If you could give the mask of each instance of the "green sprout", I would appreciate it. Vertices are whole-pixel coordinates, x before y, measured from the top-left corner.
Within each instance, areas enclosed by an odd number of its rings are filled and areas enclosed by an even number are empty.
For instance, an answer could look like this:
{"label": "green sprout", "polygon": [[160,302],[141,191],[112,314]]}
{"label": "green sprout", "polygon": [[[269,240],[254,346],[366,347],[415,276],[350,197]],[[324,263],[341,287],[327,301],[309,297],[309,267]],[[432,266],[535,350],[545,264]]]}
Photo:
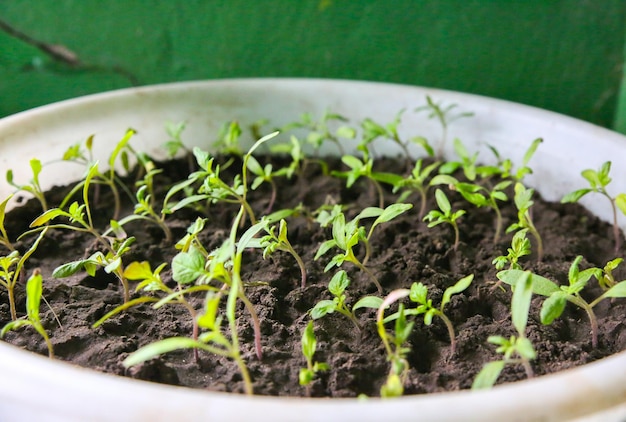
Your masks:
{"label": "green sprout", "polygon": [[9,195],[5,200],[0,203],[0,245],[4,245],[9,251],[14,251],[15,249],[8,235],[4,224],[6,215],[6,208],[8,203],[13,195]]}
{"label": "green sprout", "polygon": [[126,172],[130,170],[129,160],[127,152],[130,148],[128,145],[130,140],[137,132],[132,129],[128,129],[123,137],[115,146],[108,158],[108,170],[103,172],[98,171],[98,162],[93,160],[93,155],[92,151],[94,135],[90,136],[85,143],[88,155],[85,155],[80,149],[80,145],[71,146],[64,154],[63,160],[68,161],[73,161],[87,166],[87,172],[89,177],[78,183],[66,196],[58,208],[64,208],[74,195],[82,189],[84,183],[88,183],[88,187],[93,185],[96,189],[94,202],[97,203],[99,195],[99,186],[104,185],[108,187],[113,195],[114,201],[113,219],[118,220],[121,210],[121,200],[118,185],[125,189],[127,189],[124,183],[120,181],[115,171],[116,164],[119,158]]}
{"label": "green sprout", "polygon": [[384,208],[384,193],[380,182],[394,186],[402,180],[402,176],[393,173],[377,172],[373,171],[373,160],[365,150],[363,160],[351,155],[344,155],[341,159],[344,164],[349,167],[349,170],[342,172],[333,170],[332,175],[346,179],[346,188],[352,187],[357,180],[362,177],[366,178],[376,190],[378,197],[378,207]]}
{"label": "green sprout", "polygon": [[243,156],[243,150],[239,142],[242,131],[240,126],[237,121],[233,121],[224,125],[218,135],[218,139],[214,142],[214,147],[224,155],[233,155],[239,157]]}
{"label": "green sprout", "polygon": [[[548,298],[543,302],[540,314],[542,324],[551,324],[553,320],[561,316],[568,301],[585,311],[590,322],[592,347],[596,348],[598,343],[598,323],[593,308],[601,301],[608,298],[626,298],[626,280],[616,283],[593,301],[589,302],[582,297],[581,292],[587,285],[592,276],[601,281],[608,274],[601,269],[593,267],[580,272],[579,265],[583,256],[578,256],[571,265],[568,274],[568,285],[559,285],[552,281],[536,274],[532,274],[533,292]],[[498,278],[508,284],[515,286],[525,274],[520,270],[507,270],[497,273]]]}
{"label": "green sprout", "polygon": [[534,191],[533,189],[527,189],[523,184],[519,182],[515,184],[514,190],[515,190],[514,202],[518,210],[518,221],[507,228],[506,232],[508,233],[515,230],[526,229],[532,234],[535,239],[537,246],[537,261],[541,262],[543,258],[543,244],[542,239],[532,220],[531,212],[531,208],[534,203],[531,198],[532,198]]}
{"label": "green sprout", "polygon": [[305,358],[307,367],[305,368],[301,368],[299,374],[299,382],[301,386],[308,386],[319,372],[324,371],[329,369],[328,364],[315,361],[313,359],[317,346],[317,341],[315,337],[314,330],[313,321],[310,321],[303,332],[301,341],[302,353]]}
{"label": "green sprout", "polygon": [[606,291],[613,287],[618,283],[615,279],[613,272],[624,260],[621,258],[616,258],[608,262],[602,269],[602,277],[598,280],[601,288]]}
{"label": "green sprout", "polygon": [[420,205],[418,217],[421,221],[426,213],[427,197],[430,185],[425,182],[431,174],[441,163],[439,162],[435,162],[425,166],[422,159],[418,159],[410,175],[400,180],[394,184],[393,192],[395,193],[401,189],[406,189],[404,193],[399,197],[398,202],[404,202],[408,196],[413,192],[418,192],[420,199]]}
{"label": "green sprout", "polygon": [[387,360],[392,364],[386,382],[381,388],[381,398],[400,397],[404,392],[404,384],[408,376],[409,368],[409,364],[406,358],[411,349],[404,346],[408,339],[414,326],[414,322],[407,322],[403,304],[399,304],[398,316],[395,320],[393,335],[389,335],[384,325],[385,321],[384,312],[391,304],[409,295],[410,291],[407,289],[398,289],[391,292],[383,301],[377,311],[377,331],[384,345],[387,356]]}
{"label": "green sprout", "polygon": [[[269,219],[262,219],[260,222],[250,227],[242,236],[241,241],[247,244],[247,247],[256,248],[263,248],[263,257],[264,259],[271,255],[277,250],[283,251],[292,255],[296,261],[300,269],[301,275],[301,280],[300,285],[303,289],[306,285],[306,270],[305,265],[302,259],[292,246],[288,239],[287,232],[287,223],[284,219],[280,219],[278,233],[276,235],[276,226],[271,224]],[[266,235],[260,238],[252,238],[261,231],[265,231]]]}
{"label": "green sprout", "polygon": [[427,104],[419,107],[414,110],[417,112],[424,111],[428,111],[428,117],[432,119],[436,119],[439,123],[442,129],[441,138],[437,155],[438,159],[443,159],[443,152],[447,141],[448,129],[451,123],[461,118],[474,116],[472,112],[466,112],[455,114],[453,114],[453,110],[458,106],[456,104],[452,104],[445,106],[443,106],[433,101],[430,96],[426,96]]}
{"label": "green sprout", "polygon": [[6,324],[0,331],[0,338],[3,338],[7,332],[18,329],[25,326],[30,326],[43,338],[48,350],[48,356],[54,359],[54,352],[52,343],[47,333],[40,320],[40,305],[42,297],[43,287],[43,279],[39,270],[35,270],[31,276],[27,281],[26,286],[26,319],[15,319]]}
{"label": "green sprout", "polygon": [[564,196],[561,201],[563,203],[569,203],[578,202],[584,196],[589,193],[595,192],[604,196],[608,199],[611,205],[613,220],[613,232],[615,244],[615,254],[619,251],[622,242],[617,217],[617,208],[626,216],[626,193],[620,193],[613,197],[608,192],[606,188],[612,180],[609,176],[611,165],[611,161],[607,161],[597,170],[589,169],[583,170],[581,174],[589,183],[589,187],[574,191]]}
{"label": "green sprout", "polygon": [[405,110],[403,109],[398,113],[393,121],[383,126],[383,125],[377,123],[368,117],[361,123],[362,133],[362,143],[366,145],[381,137],[390,140],[398,145],[402,150],[406,158],[409,163],[414,161],[409,151],[408,146],[410,141],[402,141],[402,140],[398,132],[398,127],[401,122],[401,118]]}
{"label": "green sprout", "polygon": [[35,158],[30,160],[30,166],[32,174],[32,178],[28,184],[19,185],[14,180],[13,172],[10,168],[6,173],[6,180],[10,185],[14,187],[19,191],[28,192],[34,196],[40,204],[44,213],[48,208],[46,199],[40,183],[39,177],[43,167],[41,161]]}
{"label": "green sprout", "polygon": [[7,291],[8,295],[10,312],[12,321],[17,321],[17,313],[15,297],[15,287],[22,278],[25,270],[25,264],[30,257],[36,250],[41,240],[45,235],[47,229],[43,229],[39,235],[28,250],[22,256],[18,250],[12,250],[7,256],[0,256],[0,285],[4,287]]}
{"label": "green sprout", "polygon": [[328,290],[333,296],[333,300],[322,300],[316,303],[310,311],[311,317],[315,320],[319,319],[329,314],[337,312],[345,316],[352,321],[357,330],[361,329],[358,321],[355,315],[355,310],[365,307],[377,308],[383,300],[374,296],[368,296],[360,300],[350,309],[346,303],[346,296],[345,292],[350,283],[350,280],[345,270],[339,270],[332,278],[328,286]]}
{"label": "green sprout", "polygon": [[519,259],[524,256],[530,255],[531,251],[531,245],[529,240],[526,236],[528,229],[520,229],[514,234],[511,242],[511,246],[507,250],[507,255],[499,256],[493,259],[492,263],[497,270],[502,270],[507,264],[509,265],[508,269],[516,269],[521,270],[522,268],[519,263]]}
{"label": "green sprout", "polygon": [[325,141],[330,141],[336,145],[341,155],[345,154],[341,139],[354,139],[356,135],[356,131],[352,128],[346,125],[340,125],[336,130],[332,130],[329,126],[329,122],[335,122],[344,123],[348,121],[346,118],[338,114],[325,112],[320,119],[316,121],[311,114],[307,113],[302,114],[298,122],[291,123],[282,128],[283,131],[295,129],[308,129],[306,140],[317,152]]}
{"label": "green sprout", "polygon": [[457,220],[467,212],[464,210],[459,210],[452,213],[452,208],[448,199],[444,192],[440,189],[436,189],[435,194],[435,198],[440,210],[432,210],[424,217],[423,221],[429,221],[428,227],[430,228],[440,224],[446,223],[451,225],[454,228],[455,240],[452,248],[456,251],[460,240],[459,237],[459,232]]}
{"label": "green sprout", "polygon": [[536,151],[539,145],[543,142],[543,138],[536,138],[531,144],[525,153],[520,167],[514,172],[513,169],[513,162],[509,159],[503,159],[497,149],[492,146],[488,146],[498,161],[498,166],[500,170],[500,176],[504,179],[512,178],[517,182],[522,182],[523,178],[528,174],[532,174],[532,169],[527,166]]}
{"label": "green sprout", "polygon": [[282,171],[273,171],[273,167],[272,164],[266,164],[265,166],[261,166],[257,160],[253,156],[249,156],[247,162],[247,167],[250,172],[256,176],[253,180],[250,187],[252,190],[256,190],[262,183],[269,183],[271,187],[271,194],[264,212],[266,213],[270,213],[274,205],[277,195],[275,177],[280,176],[285,173]]}
{"label": "green sprout", "polygon": [[498,183],[490,189],[477,184],[460,182],[453,177],[448,175],[438,175],[431,180],[431,184],[448,184],[452,190],[459,192],[463,197],[467,201],[478,208],[485,207],[491,208],[496,214],[496,225],[493,241],[495,244],[499,241],[503,223],[500,209],[498,205],[498,201],[507,201],[508,198],[504,190],[509,187],[512,182],[507,180],[502,181]]}
{"label": "green sprout", "polygon": [[[365,209],[351,221],[346,222],[345,215],[341,212],[337,214],[332,220],[332,234],[333,238],[326,241],[321,244],[314,258],[316,260],[333,248],[337,248],[344,252],[334,256],[324,269],[325,273],[335,266],[339,267],[345,262],[350,262],[362,271],[367,274],[371,281],[376,285],[378,292],[382,294],[382,287],[376,277],[366,266],[368,260],[370,256],[371,245],[370,240],[373,234],[374,230],[379,224],[390,221],[411,208],[412,204],[393,204],[384,209],[375,207],[369,207]],[[355,254],[353,248],[357,246],[359,242],[363,242],[366,250],[363,260],[359,260]],[[359,225],[361,219],[377,217],[367,233],[364,227]]]}
{"label": "green sprout", "polygon": [[488,342],[498,346],[495,352],[504,355],[501,360],[488,362],[477,375],[472,385],[472,390],[490,388],[494,385],[505,366],[522,364],[528,378],[534,377],[533,371],[530,362],[536,358],[536,352],[531,342],[526,336],[526,328],[534,286],[535,277],[529,271],[511,270],[509,271],[519,271],[519,277],[515,286],[511,303],[511,314],[513,325],[518,335],[512,335],[508,338],[501,336],[489,336]]}
{"label": "green sprout", "polygon": [[[439,317],[444,323],[447,329],[449,335],[451,347],[451,355],[454,355],[456,348],[456,338],[454,328],[452,322],[444,312],[444,308],[450,301],[452,296],[460,293],[466,290],[471,284],[474,278],[473,274],[462,278],[456,283],[445,290],[439,307],[433,307],[432,300],[428,298],[428,288],[420,282],[413,283],[409,291],[409,299],[419,305],[415,308],[406,309],[404,312],[406,316],[413,315],[423,315],[423,321],[426,326],[430,326],[434,317]],[[391,315],[385,319],[385,323],[399,317],[398,313]]]}

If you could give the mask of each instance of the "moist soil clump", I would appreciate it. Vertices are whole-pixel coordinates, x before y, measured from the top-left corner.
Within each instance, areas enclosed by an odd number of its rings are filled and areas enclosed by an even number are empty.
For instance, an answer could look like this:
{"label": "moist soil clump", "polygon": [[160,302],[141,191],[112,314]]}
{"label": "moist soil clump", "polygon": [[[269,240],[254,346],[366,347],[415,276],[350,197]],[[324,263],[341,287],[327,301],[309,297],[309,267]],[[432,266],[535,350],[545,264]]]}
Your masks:
{"label": "moist soil clump", "polygon": [[[467,389],[484,364],[500,358],[487,340],[490,335],[516,335],[510,319],[510,287],[498,284],[492,259],[506,253],[511,241],[510,233],[494,244],[494,211],[469,205],[458,193],[450,196],[452,208],[469,210],[459,223],[460,246],[453,250],[454,234],[449,225],[430,228],[418,218],[419,200],[415,194],[404,201],[415,203],[414,208],[376,229],[371,242],[372,250],[368,264],[386,293],[419,282],[426,284],[434,304],[439,304],[445,289],[471,273],[475,280],[465,292],[454,296],[445,309],[456,330],[456,352],[451,355],[449,333],[439,317],[428,327],[418,317],[408,342],[410,371],[404,394],[418,394]],[[389,363],[375,325],[375,310],[357,310],[360,330],[348,318],[336,312],[315,321],[316,361],[327,363],[331,369],[320,373],[308,387],[299,386],[298,373],[306,364],[301,351],[301,334],[311,318],[308,312],[321,299],[332,299],[327,286],[335,271],[323,272],[333,253],[314,260],[319,245],[331,237],[330,228],[322,228],[305,214],[289,218],[289,240],[306,264],[307,285],[300,287],[300,270],[292,256],[280,251],[264,260],[261,249],[246,250],[242,269],[247,295],[260,318],[262,359],[257,358],[254,347],[254,332],[249,313],[241,305],[237,322],[242,352],[251,374],[255,395],[353,397],[361,394],[377,396],[389,373]],[[192,350],[174,351],[127,370],[121,363],[130,353],[155,340],[176,336],[191,336],[192,322],[184,307],[172,304],[156,310],[149,304],[138,305],[116,315],[94,330],[90,325],[124,301],[117,278],[99,269],[94,278],[82,272],[61,280],[50,275],[60,264],[87,257],[96,250],[93,238],[75,231],[50,230],[29,262],[28,273],[38,267],[44,277],[44,296],[50,306],[42,304],[42,320],[53,342],[56,358],[99,371],[150,381],[217,391],[243,392],[243,381],[234,361],[200,351],[197,361]],[[583,310],[568,304],[563,315],[547,327],[538,320],[542,297],[533,297],[527,333],[537,352],[537,359],[530,363],[536,376],[557,372],[617,353],[626,347],[625,304],[621,299],[604,300],[594,308],[599,322],[598,347],[592,348],[589,322]],[[601,267],[615,257],[611,227],[578,205],[545,202],[535,194],[532,219],[543,239],[546,254],[539,263],[534,255],[522,258],[522,267],[566,285],[569,267],[578,254],[584,256],[580,268]],[[166,218],[175,240],[168,243],[158,226],[133,222],[124,228],[137,239],[124,261],[149,261],[153,269],[163,262],[170,263],[177,252],[174,244],[198,217],[208,218],[200,237],[207,251],[218,247],[226,240],[239,206],[233,204],[210,205],[203,213],[187,207]],[[379,205],[376,190],[363,178],[347,189],[345,180],[325,175],[317,164],[309,164],[303,175],[277,179],[277,198],[272,210],[297,207],[313,210],[324,204],[344,204],[349,219],[366,207]],[[345,293],[350,306],[365,295],[378,295],[376,287],[364,273],[349,264],[343,266],[352,281]],[[6,221],[12,240],[42,212],[33,200],[7,214]],[[163,195],[172,184],[187,178],[188,160],[157,163],[163,170],[156,183]],[[34,331],[26,328],[6,334],[5,341],[43,355],[47,353],[46,345]],[[111,217],[108,191],[101,186],[93,218],[105,229]],[[260,214],[266,210],[271,194],[268,183],[249,193],[251,207]],[[504,383],[527,378],[522,366],[508,365],[497,382]],[[517,221],[517,210],[510,199],[501,206],[504,228]],[[402,160],[377,159],[377,171],[395,171],[406,166]],[[0,291],[0,327],[10,320],[7,293]],[[49,206],[58,205],[68,188],[56,188],[47,194]],[[591,283],[582,294],[589,301],[603,293],[597,283]],[[18,309],[25,313],[25,294],[23,281],[16,289]],[[237,160],[220,173],[223,178],[232,178],[241,165]],[[199,293],[189,299],[199,313],[204,307],[204,295]],[[169,264],[161,275],[168,286],[175,288]],[[260,162],[272,160],[275,167],[288,164],[279,158],[258,157]],[[396,201],[397,195],[385,189],[386,206]],[[329,168],[341,169],[341,161],[328,159]],[[615,274],[618,281],[626,278],[625,272],[619,267]],[[437,208],[431,190],[427,209]],[[29,246],[27,238],[16,245],[22,250]],[[133,204],[127,201],[125,213],[132,213]]]}

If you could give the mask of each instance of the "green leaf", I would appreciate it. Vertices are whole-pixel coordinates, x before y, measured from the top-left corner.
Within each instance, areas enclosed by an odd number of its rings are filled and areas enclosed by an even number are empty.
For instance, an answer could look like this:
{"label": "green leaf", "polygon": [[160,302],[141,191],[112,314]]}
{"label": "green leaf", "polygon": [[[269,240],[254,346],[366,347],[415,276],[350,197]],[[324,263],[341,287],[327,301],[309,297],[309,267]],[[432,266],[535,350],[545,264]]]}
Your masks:
{"label": "green leaf", "polygon": [[6,334],[7,332],[18,329],[25,326],[33,326],[32,322],[28,320],[19,319],[17,320],[8,322],[0,331],[0,338],[3,338]]}
{"label": "green leaf", "polygon": [[365,296],[357,301],[352,308],[353,312],[361,308],[369,308],[376,309],[380,308],[383,302],[382,298],[374,296]]}
{"label": "green leaf", "polygon": [[474,278],[473,273],[459,280],[456,284],[452,286],[447,288],[444,292],[440,308],[442,311],[445,306],[450,300],[452,295],[457,294],[462,292],[469,287],[472,282]]}
{"label": "green leaf", "polygon": [[124,270],[123,276],[130,280],[143,280],[152,278],[153,274],[149,262],[145,261],[141,262],[134,261],[129,264]]}
{"label": "green leaf", "polygon": [[528,360],[532,360],[536,358],[536,353],[531,342],[528,338],[524,337],[518,337],[516,344],[516,350],[519,355],[523,358]]}
{"label": "green leaf", "polygon": [[472,384],[472,390],[487,389],[493,387],[503,369],[504,369],[505,363],[504,361],[496,361],[488,363],[483,367],[474,380]]}
{"label": "green leaf", "polygon": [[561,315],[565,308],[567,300],[567,294],[563,292],[556,292],[550,296],[543,302],[542,307],[540,313],[540,317],[542,324],[547,325],[551,324],[553,320],[557,318]]}
{"label": "green leaf", "polygon": [[198,348],[204,348],[205,345],[199,341],[183,337],[172,337],[149,344],[130,354],[122,363],[125,368],[128,368],[137,365],[153,358],[169,352],[181,349]]}
{"label": "green leaf", "polygon": [[582,197],[591,192],[594,190],[587,188],[583,189],[580,189],[567,194],[561,199],[561,203],[573,203],[579,201]]}
{"label": "green leaf", "polygon": [[436,189],[435,194],[436,201],[438,205],[438,206],[444,214],[448,215],[451,211],[451,206],[449,201],[447,197],[443,191],[439,189]]}
{"label": "green leaf", "polygon": [[413,206],[412,204],[400,203],[397,203],[390,205],[386,208],[383,211],[373,224],[373,225],[377,225],[381,223],[387,222],[392,220],[398,216],[412,208]]}
{"label": "green leaf", "polygon": [[364,165],[364,163],[359,159],[353,156],[348,155],[341,157],[341,161],[349,167],[354,170],[356,170],[361,169]]}
{"label": "green leaf", "polygon": [[351,283],[345,270],[340,270],[333,276],[329,284],[328,290],[335,296],[339,297],[345,290],[349,285]]}
{"label": "green leaf", "polygon": [[616,284],[608,290],[601,296],[605,297],[611,297],[622,298],[626,297],[626,280],[625,280]]}
{"label": "green leaf", "polygon": [[50,221],[59,216],[64,216],[69,217],[68,213],[58,208],[54,208],[45,212],[38,217],[31,223],[29,227],[33,228],[34,227],[38,227],[43,225]]}
{"label": "green leaf", "polygon": [[87,262],[92,262],[89,259],[74,261],[61,265],[54,270],[52,274],[53,278],[65,278],[70,276],[82,270],[85,266]]}
{"label": "green leaf", "polygon": [[[545,296],[550,296],[552,293],[561,291],[558,285],[550,280],[533,273],[532,278],[533,293]],[[507,284],[515,286],[519,279],[524,276],[524,271],[517,269],[511,269],[498,272],[497,274],[497,278]]]}
{"label": "green leaf", "polygon": [[428,292],[427,288],[423,283],[419,282],[414,282],[411,286],[410,290],[409,297],[411,301],[425,305],[427,302],[427,296]]}
{"label": "green leaf", "polygon": [[533,277],[531,271],[524,271],[522,276],[516,282],[513,292],[511,306],[512,321],[514,326],[519,333],[520,337],[524,337],[528,318],[533,290]]}
{"label": "green leaf", "polygon": [[301,341],[302,351],[303,355],[307,358],[308,361],[312,360],[316,349],[317,342],[315,337],[314,330],[313,321],[309,321],[303,333]]}
{"label": "green leaf", "polygon": [[27,298],[26,302],[27,316],[30,321],[38,323],[40,321],[39,314],[40,305],[43,289],[42,287],[43,281],[41,274],[37,271],[28,279],[26,286],[26,294]]}
{"label": "green leaf", "polygon": [[311,309],[310,314],[312,319],[316,320],[323,317],[328,314],[334,313],[337,305],[335,301],[331,300],[321,300]]}
{"label": "green leaf", "polygon": [[185,284],[194,282],[204,274],[205,268],[205,258],[197,249],[190,249],[189,252],[179,252],[172,260],[172,276],[175,281]]}

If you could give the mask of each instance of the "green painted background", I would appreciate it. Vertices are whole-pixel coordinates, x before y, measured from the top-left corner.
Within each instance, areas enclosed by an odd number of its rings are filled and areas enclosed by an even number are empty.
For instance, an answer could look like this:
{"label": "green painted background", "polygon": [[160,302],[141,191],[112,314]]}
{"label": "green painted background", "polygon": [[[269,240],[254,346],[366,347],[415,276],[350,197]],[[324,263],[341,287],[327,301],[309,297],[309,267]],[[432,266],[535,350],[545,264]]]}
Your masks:
{"label": "green painted background", "polygon": [[[362,79],[422,85],[489,95],[553,110],[606,126],[625,129],[626,116],[617,112],[626,34],[626,2],[622,0],[473,0],[420,1],[416,0],[190,0],[167,1],[145,0],[0,0],[0,18],[35,38],[69,47],[86,63],[107,68],[118,66],[133,74],[140,85],[185,80],[238,77],[291,76]],[[131,80],[113,71],[77,68],[54,62],[34,48],[0,32],[0,117],[43,104],[90,93],[130,86]],[[626,96],[622,96],[621,106],[626,110]]]}

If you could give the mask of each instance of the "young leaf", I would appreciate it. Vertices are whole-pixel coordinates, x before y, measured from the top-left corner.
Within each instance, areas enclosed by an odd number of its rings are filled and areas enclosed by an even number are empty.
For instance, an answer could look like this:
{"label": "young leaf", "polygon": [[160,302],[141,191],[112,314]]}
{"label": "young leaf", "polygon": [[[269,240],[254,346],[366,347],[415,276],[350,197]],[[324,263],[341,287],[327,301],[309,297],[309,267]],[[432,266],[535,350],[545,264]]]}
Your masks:
{"label": "young leaf", "polygon": [[462,292],[469,287],[473,280],[474,276],[475,275],[471,274],[459,280],[456,284],[452,286],[447,288],[444,292],[441,304],[439,309],[443,309],[450,300],[452,295],[457,294]]}
{"label": "young leaf", "polygon": [[494,385],[503,369],[505,365],[505,361],[500,360],[498,361],[490,362],[485,365],[479,373],[474,380],[472,384],[472,390],[485,389],[490,388]]}

